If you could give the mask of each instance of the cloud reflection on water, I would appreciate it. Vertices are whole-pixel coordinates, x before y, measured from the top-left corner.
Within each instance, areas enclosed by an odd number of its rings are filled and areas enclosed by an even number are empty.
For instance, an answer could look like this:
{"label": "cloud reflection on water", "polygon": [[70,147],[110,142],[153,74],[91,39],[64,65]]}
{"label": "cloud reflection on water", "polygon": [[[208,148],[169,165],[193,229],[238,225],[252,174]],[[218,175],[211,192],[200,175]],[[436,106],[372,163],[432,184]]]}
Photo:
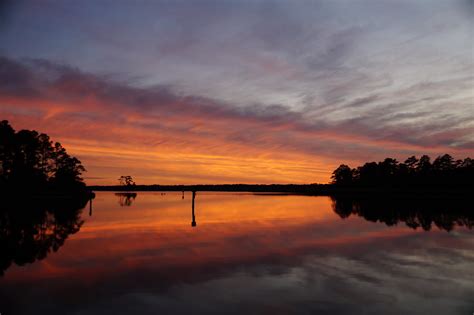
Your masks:
{"label": "cloud reflection on water", "polygon": [[[116,195],[100,192],[94,202],[94,215],[86,220],[80,232],[71,237],[59,252],[40,262],[20,268],[14,267],[7,271],[0,294],[17,312],[21,301],[25,302],[20,310],[47,313],[63,312],[100,314],[141,313],[258,313],[405,314],[452,314],[469,312],[474,306],[471,298],[474,294],[474,273],[472,268],[474,241],[472,230],[457,228],[450,233],[436,229],[429,232],[410,229],[402,224],[391,227],[352,216],[342,220],[332,210],[331,199],[324,197],[231,195],[197,193],[196,202],[197,228],[190,228],[191,199],[189,194],[183,201],[180,193],[155,194],[143,193],[128,207],[118,207]],[[41,292],[35,288],[45,285]]]}

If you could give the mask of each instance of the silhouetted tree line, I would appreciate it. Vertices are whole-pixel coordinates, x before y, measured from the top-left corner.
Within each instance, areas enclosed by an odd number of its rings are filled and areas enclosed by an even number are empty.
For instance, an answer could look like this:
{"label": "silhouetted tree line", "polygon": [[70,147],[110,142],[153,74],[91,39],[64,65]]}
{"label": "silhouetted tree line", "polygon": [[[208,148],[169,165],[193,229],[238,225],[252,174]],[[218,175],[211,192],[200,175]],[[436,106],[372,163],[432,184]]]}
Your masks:
{"label": "silhouetted tree line", "polygon": [[455,160],[448,153],[437,157],[432,163],[429,156],[423,155],[419,159],[415,156],[411,156],[402,163],[392,158],[387,158],[380,162],[369,162],[356,168],[350,168],[349,166],[342,164],[333,172],[332,177],[333,183],[340,186],[385,187],[383,186],[400,187],[443,187],[447,188],[451,187],[455,188],[460,187],[473,187],[474,169],[474,160],[467,158],[463,160]]}
{"label": "silhouetted tree line", "polygon": [[17,132],[13,129],[9,122],[4,120],[0,122],[0,190],[14,190],[18,189],[29,191],[65,190],[72,191],[85,188],[81,175],[85,170],[78,159],[69,155],[60,143],[51,141],[48,135],[32,130],[21,130]]}
{"label": "silhouetted tree line", "polygon": [[56,252],[64,244],[66,239],[72,234],[78,232],[83,223],[81,216],[82,210],[87,203],[88,199],[68,198],[67,199],[61,198],[52,200],[38,199],[12,199],[8,198],[0,204],[0,246],[1,250],[0,259],[0,276],[2,276],[7,268],[14,264],[21,266],[35,261],[44,259],[50,252]]}
{"label": "silhouetted tree line", "polygon": [[336,195],[331,197],[333,210],[342,218],[346,218],[352,215],[363,217],[367,221],[384,223],[388,226],[392,226],[396,225],[400,222],[411,228],[416,229],[420,228],[426,231],[430,231],[433,225],[442,230],[450,231],[457,227],[465,227],[471,230],[474,226],[474,218],[473,203],[469,200],[461,198],[401,198],[398,196],[390,196],[384,195],[375,197],[365,198],[356,197],[345,194],[343,195]]}
{"label": "silhouetted tree line", "polygon": [[198,185],[133,185],[94,186],[89,186],[89,189],[96,191],[178,191],[201,191],[242,192],[250,192],[263,193],[267,192],[282,193],[305,194],[310,194],[312,195],[326,193],[325,187],[328,185],[320,184],[226,184],[208,185],[204,184]]}

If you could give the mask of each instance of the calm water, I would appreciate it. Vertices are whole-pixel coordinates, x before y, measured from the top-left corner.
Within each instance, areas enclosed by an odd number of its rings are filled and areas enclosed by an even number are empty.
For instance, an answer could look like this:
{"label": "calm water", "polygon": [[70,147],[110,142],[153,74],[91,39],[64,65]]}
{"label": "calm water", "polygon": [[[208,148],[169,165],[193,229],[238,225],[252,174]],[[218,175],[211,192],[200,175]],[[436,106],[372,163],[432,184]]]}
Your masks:
{"label": "calm water", "polygon": [[450,210],[431,215],[418,203],[405,203],[414,207],[410,210],[400,210],[388,202],[352,204],[349,200],[336,200],[326,197],[209,193],[197,193],[193,221],[191,193],[157,193],[146,192],[128,195],[99,192],[93,202],[92,214],[88,206],[70,216],[58,211],[25,222],[21,215],[0,219],[3,275],[0,279],[0,314],[102,314],[253,313],[262,314],[472,314],[474,310],[474,243],[473,216]]}

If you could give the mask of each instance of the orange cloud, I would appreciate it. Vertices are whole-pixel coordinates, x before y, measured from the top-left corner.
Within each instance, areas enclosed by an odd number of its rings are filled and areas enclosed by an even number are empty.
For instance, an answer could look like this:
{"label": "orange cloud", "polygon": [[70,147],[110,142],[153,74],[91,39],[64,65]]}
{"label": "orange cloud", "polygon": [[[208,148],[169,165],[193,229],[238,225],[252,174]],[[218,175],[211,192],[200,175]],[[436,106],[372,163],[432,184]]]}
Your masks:
{"label": "orange cloud", "polygon": [[175,95],[165,88],[136,88],[117,83],[70,68],[47,63],[38,65],[48,76],[34,71],[35,67],[3,59],[12,69],[0,75],[5,76],[21,73],[15,83],[0,89],[0,114],[3,119],[8,119],[16,129],[35,129],[49,134],[54,140],[62,143],[70,153],[80,158],[88,170],[85,181],[89,184],[114,184],[119,175],[130,174],[141,184],[246,183],[297,183],[328,182],[332,170],[340,163],[358,164],[364,160],[394,156],[400,158],[413,154],[437,154],[445,152],[459,155],[472,153],[473,149],[468,146],[453,147],[445,144],[449,139],[461,138],[473,132],[471,127],[459,128],[455,131],[434,133],[444,141],[427,140],[423,143],[407,140],[404,133],[399,139],[376,134],[377,129],[371,129],[355,121],[332,125],[323,121],[310,121],[300,112],[291,111],[281,106],[253,107],[240,108],[212,100],[195,97]]}

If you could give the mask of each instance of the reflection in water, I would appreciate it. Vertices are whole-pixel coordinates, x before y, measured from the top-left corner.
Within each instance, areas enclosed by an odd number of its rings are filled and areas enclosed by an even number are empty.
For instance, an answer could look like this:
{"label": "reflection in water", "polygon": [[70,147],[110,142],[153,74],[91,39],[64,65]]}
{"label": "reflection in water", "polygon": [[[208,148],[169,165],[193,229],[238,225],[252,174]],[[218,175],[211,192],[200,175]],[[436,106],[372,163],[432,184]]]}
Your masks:
{"label": "reflection in water", "polygon": [[196,227],[197,225],[195,218],[195,203],[196,191],[192,191],[192,221],[191,225],[192,227]]}
{"label": "reflection in water", "polygon": [[[80,232],[73,235],[57,253],[35,263],[20,267],[13,264],[0,280],[0,312],[7,314],[231,314],[255,313],[314,314],[385,314],[470,314],[474,308],[474,271],[471,264],[474,254],[474,236],[471,216],[467,214],[468,206],[451,202],[435,202],[433,219],[426,216],[429,208],[415,202],[386,200],[385,202],[323,197],[211,193],[199,192],[199,203],[195,204],[196,194],[190,195],[191,204],[182,201],[182,193],[142,193],[133,203],[134,211],[118,205],[115,193],[99,192],[94,200],[94,217],[85,216]],[[441,226],[451,226],[442,220],[452,223],[455,231],[447,233],[434,228],[428,233],[395,222],[414,222],[426,228],[426,220]],[[189,209],[192,215],[192,225],[196,220],[194,209],[199,211],[200,229],[189,227]],[[446,205],[444,212],[440,208],[442,203]],[[411,210],[403,210],[410,204]]]}
{"label": "reflection in water", "polygon": [[55,200],[54,202],[43,200],[15,200],[15,203],[4,203],[0,204],[0,246],[1,250],[0,263],[0,275],[3,275],[6,269],[13,263],[21,266],[25,264],[44,259],[51,251],[56,252],[62,246],[69,235],[78,232],[83,222],[80,217],[81,211],[86,205],[87,200]]}
{"label": "reflection in water", "polygon": [[133,202],[136,198],[137,197],[137,193],[115,193],[115,195],[119,197],[119,202],[120,206],[124,207],[125,206],[131,206]]}
{"label": "reflection in water", "polygon": [[430,231],[433,224],[442,230],[451,231],[457,226],[464,226],[472,230],[474,223],[474,207],[470,200],[458,199],[409,199],[389,197],[385,198],[355,198],[351,196],[339,196],[332,197],[333,209],[341,218],[348,218],[351,214],[362,217],[368,221],[377,222],[382,222],[389,226],[393,226],[400,222],[404,222],[409,227],[415,229],[420,227],[426,231]]}

